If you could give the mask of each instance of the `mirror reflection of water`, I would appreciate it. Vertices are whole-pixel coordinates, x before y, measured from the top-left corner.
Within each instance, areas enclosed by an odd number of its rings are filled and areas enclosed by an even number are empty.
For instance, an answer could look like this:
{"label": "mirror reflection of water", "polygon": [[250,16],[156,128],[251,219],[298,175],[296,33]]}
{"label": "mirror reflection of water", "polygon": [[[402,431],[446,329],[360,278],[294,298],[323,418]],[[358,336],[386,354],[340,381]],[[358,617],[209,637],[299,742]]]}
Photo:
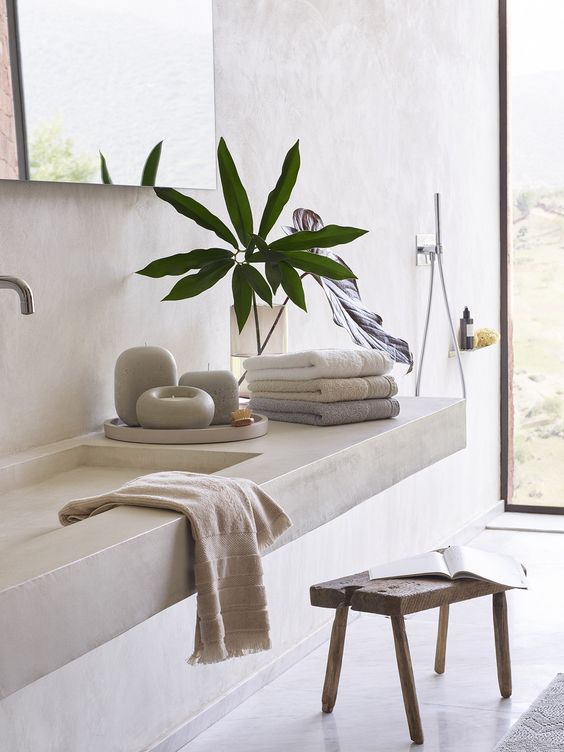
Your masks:
{"label": "mirror reflection of water", "polygon": [[215,188],[215,147],[213,71],[213,35],[211,0],[120,0],[18,0],[17,5],[30,179],[78,182],[101,182],[99,151],[104,153],[113,183],[139,185],[144,161],[155,144],[164,139],[157,184],[185,188]]}

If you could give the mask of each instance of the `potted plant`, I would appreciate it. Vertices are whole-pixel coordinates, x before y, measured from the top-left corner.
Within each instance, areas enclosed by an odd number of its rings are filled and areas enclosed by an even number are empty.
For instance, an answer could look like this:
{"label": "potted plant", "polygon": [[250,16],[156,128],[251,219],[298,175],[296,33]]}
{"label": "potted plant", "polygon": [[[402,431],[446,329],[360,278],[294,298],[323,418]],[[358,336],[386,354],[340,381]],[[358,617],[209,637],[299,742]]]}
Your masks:
{"label": "potted plant", "polygon": [[[381,327],[381,318],[361,306],[354,272],[338,257],[322,250],[349,243],[366,233],[364,229],[335,225],[324,225],[314,212],[300,215],[305,224],[286,229],[285,236],[270,241],[269,236],[293,190],[300,168],[299,140],[292,146],[286,155],[276,185],[269,194],[257,230],[249,200],[226,142],[221,138],[217,154],[222,191],[234,232],[218,217],[196,200],[172,188],[153,188],[158,197],[167,202],[178,212],[216,235],[224,244],[202,249],[196,249],[155,260],[137,273],[148,277],[181,276],[163,301],[175,301],[194,297],[211,288],[225,276],[231,274],[233,301],[238,327],[241,332],[253,310],[256,324],[258,355],[264,350],[273,328],[262,339],[258,327],[257,297],[272,307],[273,297],[281,287],[286,296],[285,304],[291,301],[301,309],[307,310],[302,278],[310,273],[320,282],[330,302],[335,322],[346,327],[355,342],[363,346],[387,350],[393,359],[412,364],[407,343],[388,336]],[[337,306],[344,304],[344,313],[336,314]]]}

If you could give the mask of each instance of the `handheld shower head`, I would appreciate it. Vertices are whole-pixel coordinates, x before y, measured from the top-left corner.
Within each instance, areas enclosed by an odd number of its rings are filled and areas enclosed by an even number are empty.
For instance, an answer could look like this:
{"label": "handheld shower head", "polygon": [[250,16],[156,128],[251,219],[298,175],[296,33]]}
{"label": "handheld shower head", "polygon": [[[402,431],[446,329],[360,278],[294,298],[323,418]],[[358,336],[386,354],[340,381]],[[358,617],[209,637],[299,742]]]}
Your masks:
{"label": "handheld shower head", "polygon": [[441,234],[441,227],[440,206],[441,208],[440,200],[440,196],[439,192],[434,194],[435,216],[435,245],[437,253],[442,253]]}
{"label": "handheld shower head", "polygon": [[434,196],[435,218],[435,252],[429,252],[431,271],[429,294],[423,340],[419,362],[419,366],[416,383],[416,396],[420,395],[423,364],[425,354],[430,318],[434,281],[435,262],[437,263],[445,307],[453,344],[458,364],[463,399],[466,399],[466,383],[456,334],[450,309],[442,261],[443,253],[441,239],[441,209],[440,194],[436,192]]}

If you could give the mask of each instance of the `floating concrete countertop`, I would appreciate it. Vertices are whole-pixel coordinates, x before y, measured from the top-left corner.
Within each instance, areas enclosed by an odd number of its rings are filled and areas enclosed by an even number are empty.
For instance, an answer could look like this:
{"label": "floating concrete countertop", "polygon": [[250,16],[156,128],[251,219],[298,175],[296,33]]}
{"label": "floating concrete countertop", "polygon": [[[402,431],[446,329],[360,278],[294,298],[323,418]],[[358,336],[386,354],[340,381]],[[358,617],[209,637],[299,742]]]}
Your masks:
{"label": "floating concrete countertop", "polygon": [[209,446],[154,446],[113,442],[96,433],[0,459],[0,483],[0,699],[12,693],[113,638],[193,593],[191,570],[192,542],[185,519],[175,512],[120,507],[64,529],[58,523],[57,511],[71,499],[106,492],[143,473],[172,469],[249,478],[262,485],[284,508],[295,523],[271,550],[300,537],[414,473],[466,447],[465,401],[445,398],[402,398],[399,418],[337,427],[318,427],[271,422],[269,434],[255,440]]}

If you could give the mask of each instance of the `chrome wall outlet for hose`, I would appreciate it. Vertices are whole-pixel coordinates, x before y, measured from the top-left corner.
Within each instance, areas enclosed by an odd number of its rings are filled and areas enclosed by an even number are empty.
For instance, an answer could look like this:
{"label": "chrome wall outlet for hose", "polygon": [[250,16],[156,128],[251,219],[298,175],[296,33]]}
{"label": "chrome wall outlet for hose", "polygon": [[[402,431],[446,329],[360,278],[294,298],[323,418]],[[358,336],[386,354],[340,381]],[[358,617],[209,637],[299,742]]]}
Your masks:
{"label": "chrome wall outlet for hose", "polygon": [[431,254],[436,251],[436,238],[435,234],[416,234],[416,266],[431,266]]}

